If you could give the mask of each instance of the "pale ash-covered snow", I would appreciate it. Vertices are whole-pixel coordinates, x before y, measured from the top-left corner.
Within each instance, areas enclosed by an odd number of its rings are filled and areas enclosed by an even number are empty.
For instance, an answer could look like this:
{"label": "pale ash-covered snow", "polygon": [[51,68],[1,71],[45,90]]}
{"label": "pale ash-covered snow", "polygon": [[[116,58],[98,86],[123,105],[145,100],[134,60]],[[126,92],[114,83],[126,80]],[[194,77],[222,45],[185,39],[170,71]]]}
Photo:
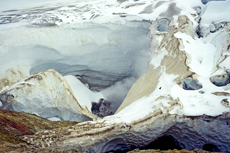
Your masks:
{"label": "pale ash-covered snow", "polygon": [[74,94],[71,89],[68,83],[63,76],[54,70],[46,70],[46,71],[34,74],[20,82],[17,83],[12,86],[4,88],[0,93],[0,100],[3,104],[2,109],[15,110],[15,111],[32,113],[47,118],[56,117],[62,120],[83,121],[91,120],[96,117],[90,113],[86,107],[80,105],[78,101],[74,96]]}
{"label": "pale ash-covered snow", "polygon": [[114,116],[114,120],[110,121],[110,117],[104,119],[108,122],[114,122],[120,123],[124,122],[126,123],[130,123],[136,120],[138,120],[152,113],[158,109],[162,110],[163,112],[165,111],[163,107],[166,106],[166,107],[171,106],[168,104],[169,100],[167,98],[159,99],[159,95],[167,97],[169,94],[171,89],[169,88],[174,85],[175,85],[175,81],[174,83],[173,81],[177,76],[178,75],[168,74],[164,72],[166,70],[162,69],[163,73],[159,79],[159,84],[158,84],[156,89],[153,93],[148,96],[143,97],[140,99],[134,102],[127,107],[126,107]]}

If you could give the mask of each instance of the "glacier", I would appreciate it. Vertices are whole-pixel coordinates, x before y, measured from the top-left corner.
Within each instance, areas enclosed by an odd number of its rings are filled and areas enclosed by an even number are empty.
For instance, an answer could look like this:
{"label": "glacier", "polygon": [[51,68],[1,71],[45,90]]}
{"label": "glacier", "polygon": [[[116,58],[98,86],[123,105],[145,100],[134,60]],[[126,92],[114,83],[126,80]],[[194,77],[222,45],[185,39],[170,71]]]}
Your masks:
{"label": "glacier", "polygon": [[[163,136],[170,136],[177,140],[182,148],[193,150],[194,148],[203,149],[205,145],[211,144],[223,152],[230,152],[229,114],[230,88],[230,69],[229,65],[230,37],[230,23],[229,12],[230,0],[155,0],[151,1],[145,0],[134,1],[130,0],[119,1],[114,0],[106,1],[102,0],[90,1],[56,1],[43,2],[34,2],[33,7],[26,5],[22,8],[14,6],[10,11],[1,7],[0,20],[0,54],[1,58],[0,91],[1,108],[19,111],[25,111],[49,118],[56,117],[62,120],[73,120],[83,122],[74,126],[58,129],[37,132],[36,134],[20,137],[24,141],[37,147],[52,147],[68,149],[75,149],[81,152],[107,152],[113,150],[119,150],[132,149],[132,147],[143,147]],[[92,114],[92,102],[103,101],[102,98],[109,102],[114,115],[99,117]]]}

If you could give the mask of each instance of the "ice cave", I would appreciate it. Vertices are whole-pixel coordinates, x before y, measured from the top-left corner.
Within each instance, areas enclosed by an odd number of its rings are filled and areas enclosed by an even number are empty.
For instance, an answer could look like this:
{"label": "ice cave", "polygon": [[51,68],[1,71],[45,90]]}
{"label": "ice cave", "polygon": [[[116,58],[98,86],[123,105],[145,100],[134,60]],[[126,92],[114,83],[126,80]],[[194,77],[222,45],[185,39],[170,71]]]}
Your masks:
{"label": "ice cave", "polygon": [[[1,89],[3,88],[36,73],[45,71],[49,69],[53,69],[62,75],[66,79],[79,103],[86,106],[91,111],[91,102],[98,102],[102,98],[111,103],[110,108],[113,115],[125,97],[133,83],[147,70],[148,62],[148,48],[150,41],[148,37],[148,28],[151,24],[147,22],[129,22],[124,25],[114,23],[100,24],[85,23],[73,25],[53,26],[41,26],[37,24],[24,27],[19,32],[18,28],[13,28],[9,31],[3,29],[3,43],[6,44],[0,47],[6,52],[0,55],[3,57],[2,64],[2,71],[7,73],[2,73]],[[35,103],[42,103],[48,97],[40,98],[32,101],[28,100],[27,102],[18,104],[12,104],[12,109],[18,111],[25,111],[32,113],[36,113],[44,117],[58,117],[64,119],[61,115],[53,113],[52,115],[48,112],[53,111],[51,107],[55,109],[55,105],[49,105],[48,110],[43,109],[48,105],[38,106],[41,109],[33,110],[27,109],[30,104],[31,109],[38,104]],[[77,120],[79,119],[64,118],[67,120]],[[49,103],[53,103],[52,98]],[[58,85],[54,88],[58,89]],[[5,57],[10,56],[9,59]]]}
{"label": "ice cave", "polygon": [[104,153],[111,151],[125,151],[137,148],[144,149],[183,149],[192,150],[196,148],[202,150],[222,152],[230,152],[230,133],[229,129],[230,113],[230,0],[94,0],[41,0],[23,1],[9,0],[0,3],[0,110],[29,113],[47,119],[53,123],[69,121],[79,123],[70,126],[46,130],[37,131],[31,135],[24,134],[17,137],[30,146],[38,148],[48,148],[75,149],[79,152]]}

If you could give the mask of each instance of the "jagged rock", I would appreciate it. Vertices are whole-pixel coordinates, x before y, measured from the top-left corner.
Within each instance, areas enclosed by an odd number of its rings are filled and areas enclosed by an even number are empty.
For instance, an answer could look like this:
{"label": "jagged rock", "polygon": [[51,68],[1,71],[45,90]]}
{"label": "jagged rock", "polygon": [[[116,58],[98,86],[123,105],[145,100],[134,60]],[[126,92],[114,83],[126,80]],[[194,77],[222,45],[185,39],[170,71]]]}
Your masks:
{"label": "jagged rock", "polygon": [[3,104],[2,108],[9,110],[21,111],[38,114],[40,116],[48,118],[51,117],[57,117],[62,120],[83,121],[90,120],[96,118],[87,108],[80,105],[75,97],[71,88],[66,80],[59,73],[54,70],[48,70],[43,72],[37,73],[25,79],[20,82],[1,91],[0,96],[0,100]]}
{"label": "jagged rock", "polygon": [[168,28],[169,22],[167,18],[163,19],[161,19],[157,20],[157,25],[158,23],[157,29],[158,31],[163,32],[169,32]]}
{"label": "jagged rock", "polygon": [[222,99],[220,103],[224,106],[224,107],[229,108],[229,103],[228,99],[223,99],[223,101]]}
{"label": "jagged rock", "polygon": [[111,105],[110,102],[105,101],[107,100],[101,99],[100,99],[98,103],[96,102],[92,102],[92,105],[91,112],[95,115],[99,117],[102,117],[106,116],[111,115],[113,114],[110,106]]}
{"label": "jagged rock", "polygon": [[210,80],[214,85],[219,86],[226,86],[229,82],[230,84],[230,78],[228,73],[226,72],[225,74],[214,76],[211,77]]}
{"label": "jagged rock", "polygon": [[197,80],[193,80],[192,78],[186,78],[188,79],[184,79],[183,82],[183,89],[188,90],[198,90],[202,88],[202,85],[198,84]]}
{"label": "jagged rock", "polygon": [[215,92],[211,94],[213,94],[219,96],[230,96],[230,93],[226,92]]}

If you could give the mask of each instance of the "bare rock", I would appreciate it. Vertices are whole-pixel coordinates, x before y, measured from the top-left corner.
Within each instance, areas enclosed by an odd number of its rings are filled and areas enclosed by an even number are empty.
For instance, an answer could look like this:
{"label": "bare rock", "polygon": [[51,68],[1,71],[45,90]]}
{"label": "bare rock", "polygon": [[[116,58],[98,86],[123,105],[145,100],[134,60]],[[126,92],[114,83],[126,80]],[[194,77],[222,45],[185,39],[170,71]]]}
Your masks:
{"label": "bare rock", "polygon": [[92,102],[91,112],[95,115],[99,117],[103,117],[105,116],[112,115],[112,110],[110,106],[111,105],[110,102],[105,101],[107,100],[101,99],[100,99],[98,103],[94,102]]}
{"label": "bare rock", "polygon": [[230,79],[229,74],[227,71],[225,74],[213,76],[210,78],[210,80],[214,85],[219,86],[226,86],[229,82],[230,84]]}
{"label": "bare rock", "polygon": [[188,79],[184,79],[183,82],[183,89],[188,90],[198,90],[202,88],[202,85],[199,84],[197,80],[193,80],[192,78],[186,78]]}
{"label": "bare rock", "polygon": [[46,119],[33,114],[23,113],[24,112],[19,112],[4,110],[0,109],[0,123],[1,121],[0,130],[0,139],[1,145],[4,143],[17,144],[22,143],[26,143],[20,139],[19,138],[20,136],[27,135],[32,135],[39,131],[44,130],[51,130],[51,129],[63,127],[70,126],[77,124],[78,122],[63,121],[53,122]]}

